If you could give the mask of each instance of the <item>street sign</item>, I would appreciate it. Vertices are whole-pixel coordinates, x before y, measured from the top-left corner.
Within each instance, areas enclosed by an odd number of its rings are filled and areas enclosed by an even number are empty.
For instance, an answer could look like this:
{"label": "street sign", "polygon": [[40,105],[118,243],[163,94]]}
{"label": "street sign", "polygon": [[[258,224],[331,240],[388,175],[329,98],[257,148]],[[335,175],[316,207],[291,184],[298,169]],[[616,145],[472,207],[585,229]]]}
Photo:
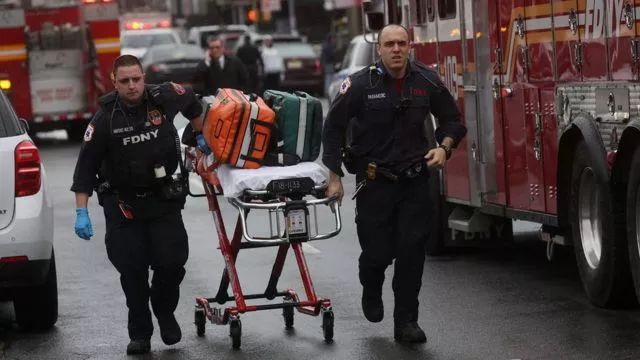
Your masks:
{"label": "street sign", "polygon": [[261,0],[261,12],[276,12],[281,11],[281,0]]}

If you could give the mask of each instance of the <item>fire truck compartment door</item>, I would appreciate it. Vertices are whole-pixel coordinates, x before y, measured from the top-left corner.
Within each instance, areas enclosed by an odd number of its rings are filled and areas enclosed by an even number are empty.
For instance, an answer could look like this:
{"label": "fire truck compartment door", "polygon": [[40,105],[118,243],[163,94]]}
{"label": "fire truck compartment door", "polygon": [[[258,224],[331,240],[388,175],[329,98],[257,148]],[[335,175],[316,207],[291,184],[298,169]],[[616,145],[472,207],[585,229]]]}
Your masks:
{"label": "fire truck compartment door", "polygon": [[47,50],[43,51],[33,51],[29,53],[29,66],[33,115],[42,115],[75,112],[84,110],[86,101],[85,94],[84,70],[81,50]]}

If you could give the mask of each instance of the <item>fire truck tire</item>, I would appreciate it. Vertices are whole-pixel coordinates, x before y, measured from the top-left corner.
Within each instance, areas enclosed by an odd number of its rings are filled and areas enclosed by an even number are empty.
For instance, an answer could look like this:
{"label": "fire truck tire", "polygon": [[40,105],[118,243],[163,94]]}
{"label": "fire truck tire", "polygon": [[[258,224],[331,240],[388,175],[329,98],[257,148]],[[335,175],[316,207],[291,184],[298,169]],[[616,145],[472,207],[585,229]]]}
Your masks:
{"label": "fire truck tire", "polygon": [[634,153],[631,161],[626,200],[626,221],[627,239],[629,252],[630,266],[636,295],[640,302],[640,212],[638,208],[640,205],[640,147],[637,147]]}
{"label": "fire truck tire", "polygon": [[616,236],[617,232],[612,212],[613,208],[606,179],[601,179],[602,169],[597,169],[596,164],[585,141],[581,140],[576,147],[572,167],[569,210],[571,233],[578,270],[584,289],[591,303],[596,306],[606,308],[619,308],[633,306],[636,302],[629,266],[628,249],[624,236]]}

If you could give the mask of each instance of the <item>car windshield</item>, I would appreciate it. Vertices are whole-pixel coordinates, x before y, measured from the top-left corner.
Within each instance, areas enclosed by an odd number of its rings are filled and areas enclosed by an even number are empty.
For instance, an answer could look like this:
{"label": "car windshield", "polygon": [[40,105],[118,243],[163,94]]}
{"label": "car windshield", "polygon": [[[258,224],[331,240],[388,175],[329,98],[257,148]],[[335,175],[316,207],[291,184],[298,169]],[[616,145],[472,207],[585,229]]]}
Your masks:
{"label": "car windshield", "polygon": [[373,62],[374,46],[373,44],[365,43],[360,46],[356,47],[357,51],[356,52],[354,60],[354,66],[359,67],[363,67],[369,65]]}
{"label": "car windshield", "polygon": [[341,69],[345,69],[351,67],[352,63],[354,67],[363,67],[369,65],[372,61],[372,55],[374,50],[373,45],[368,43],[360,44],[356,42],[353,42],[349,44],[347,51],[346,51],[341,65]]}
{"label": "car windshield", "polygon": [[[207,48],[207,43],[210,38],[216,38],[222,35],[238,36],[238,37],[244,34],[244,31],[239,31],[224,30],[220,30],[202,31],[200,34],[201,44],[203,48]],[[226,39],[226,43],[225,47],[230,50],[230,42],[234,43],[238,40],[237,36],[235,39]]]}
{"label": "car windshield", "polygon": [[317,56],[311,45],[306,43],[275,42],[273,46],[278,52],[280,56],[285,57],[315,57]]}
{"label": "car windshield", "polygon": [[239,40],[239,37],[226,37],[224,40],[224,47],[229,50],[234,49]]}
{"label": "car windshield", "polygon": [[353,56],[355,51],[356,43],[353,42],[349,44],[347,49],[343,57],[342,63],[341,65],[341,69],[345,69],[349,67],[351,59]]}
{"label": "car windshield", "polygon": [[150,47],[154,45],[177,44],[177,42],[173,34],[168,33],[146,34],[128,34],[123,37],[122,43],[122,47],[127,48],[146,48]]}
{"label": "car windshield", "polygon": [[4,137],[15,136],[23,133],[14,110],[11,105],[11,104],[4,94],[0,94],[0,138]]}
{"label": "car windshield", "polygon": [[159,47],[153,48],[148,52],[145,60],[149,60],[155,62],[161,62],[170,61],[174,59],[200,59],[204,58],[202,50],[198,47],[184,46],[182,47],[168,46]]}

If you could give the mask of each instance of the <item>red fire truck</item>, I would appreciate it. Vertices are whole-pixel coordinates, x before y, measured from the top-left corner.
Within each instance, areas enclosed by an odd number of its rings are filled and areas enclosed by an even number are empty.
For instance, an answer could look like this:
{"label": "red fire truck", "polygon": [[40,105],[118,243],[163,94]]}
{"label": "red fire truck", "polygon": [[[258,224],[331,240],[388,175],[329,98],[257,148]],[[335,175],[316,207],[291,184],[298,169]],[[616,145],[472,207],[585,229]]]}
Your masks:
{"label": "red fire truck", "polygon": [[81,140],[89,120],[97,110],[99,97],[113,88],[108,74],[113,61],[120,53],[118,4],[110,0],[39,0],[17,2],[30,6],[6,5],[0,8],[0,82],[2,90],[7,92],[18,115],[29,122],[30,132],[66,129],[71,140]]}
{"label": "red fire truck", "polygon": [[541,224],[541,238],[548,242],[548,255],[554,244],[573,245],[583,286],[591,302],[600,307],[633,306],[640,291],[640,91],[640,0],[365,0],[362,5],[369,42],[374,39],[374,32],[386,23],[400,23],[409,29],[412,42],[412,57],[438,70],[446,86],[457,101],[468,131],[467,137],[455,151],[441,177],[441,186],[435,187],[441,200],[438,204],[439,232],[429,243],[429,252],[436,253],[449,241],[455,242],[478,233],[500,235],[500,230],[510,230],[511,220],[526,220]]}

